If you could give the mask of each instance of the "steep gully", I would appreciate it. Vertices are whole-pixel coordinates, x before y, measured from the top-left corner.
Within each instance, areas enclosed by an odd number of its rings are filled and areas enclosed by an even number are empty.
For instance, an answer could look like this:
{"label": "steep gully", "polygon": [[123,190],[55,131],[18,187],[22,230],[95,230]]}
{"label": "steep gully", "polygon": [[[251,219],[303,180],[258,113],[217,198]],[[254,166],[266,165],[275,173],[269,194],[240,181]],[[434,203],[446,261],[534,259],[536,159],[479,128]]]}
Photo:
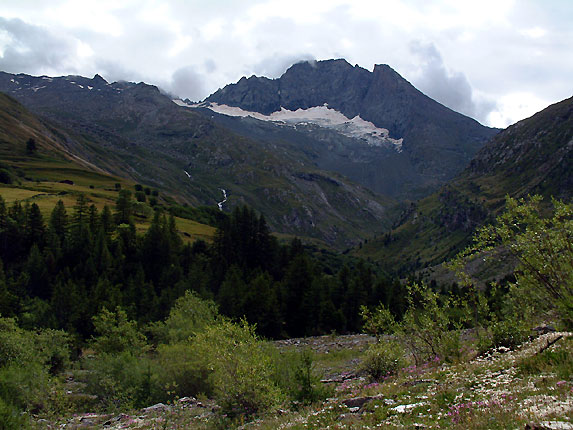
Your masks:
{"label": "steep gully", "polygon": [[[223,200],[217,203],[218,208],[222,211],[223,209],[223,205],[227,200],[227,193],[225,189],[219,188],[220,192],[221,190],[223,194]],[[192,179],[192,178],[190,174],[186,171],[184,169],[184,172],[191,181]]]}

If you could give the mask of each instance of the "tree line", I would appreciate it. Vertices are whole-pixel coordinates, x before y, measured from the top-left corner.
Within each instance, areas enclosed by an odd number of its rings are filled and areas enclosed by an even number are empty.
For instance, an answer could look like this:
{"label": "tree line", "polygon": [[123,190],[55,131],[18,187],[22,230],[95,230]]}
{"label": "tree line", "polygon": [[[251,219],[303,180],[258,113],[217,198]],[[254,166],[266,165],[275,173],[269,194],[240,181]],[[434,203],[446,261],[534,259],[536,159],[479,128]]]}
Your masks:
{"label": "tree line", "polygon": [[173,216],[156,209],[148,231],[137,234],[133,218],[134,204],[129,190],[120,190],[114,209],[106,206],[100,211],[81,194],[72,208],[66,208],[62,200],[56,204],[48,219],[44,218],[37,204],[17,201],[8,205],[0,195],[0,316],[17,317],[23,327],[44,327],[64,330],[86,340],[94,333],[92,318],[103,309],[123,308],[128,316],[142,325],[164,319],[176,300],[189,290],[216,302],[222,314],[237,320],[243,318],[256,325],[258,333],[269,338],[293,337],[338,332],[353,332],[360,328],[360,307],[384,303],[397,317],[405,311],[405,298],[399,282],[362,261],[338,260],[334,268],[328,267],[307,251],[299,238],[283,245],[271,234],[263,216],[248,207],[238,207],[228,216],[221,218],[212,244],[201,240],[190,243],[183,242]]}

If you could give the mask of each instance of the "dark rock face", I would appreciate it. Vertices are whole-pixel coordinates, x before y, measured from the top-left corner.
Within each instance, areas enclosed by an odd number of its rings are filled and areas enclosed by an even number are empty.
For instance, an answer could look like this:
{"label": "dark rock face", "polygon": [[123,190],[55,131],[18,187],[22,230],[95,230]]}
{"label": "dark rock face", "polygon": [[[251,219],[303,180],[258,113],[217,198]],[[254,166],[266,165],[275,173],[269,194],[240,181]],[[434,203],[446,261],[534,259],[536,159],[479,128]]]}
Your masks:
{"label": "dark rock face", "polygon": [[[351,118],[357,115],[381,128],[388,129],[392,138],[403,138],[403,151],[401,165],[414,165],[413,176],[426,175],[424,186],[435,187],[453,177],[463,169],[475,154],[498,130],[483,126],[474,120],[451,110],[424,95],[387,65],[376,65],[372,72],[339,59],[316,62],[305,62],[292,65],[280,78],[272,80],[258,77],[243,78],[235,84],[229,85],[208,97],[205,101],[239,107],[245,110],[269,114],[284,108],[291,110],[304,109],[325,104]],[[388,170],[392,167],[381,163],[380,170]]]}
{"label": "dark rock face", "polygon": [[511,194],[519,196],[531,193],[539,193],[547,196],[552,195],[561,199],[570,199],[573,195],[573,97],[552,105],[535,115],[507,128],[481,149],[462,176],[474,179],[485,176],[498,176],[501,182],[506,182],[508,187],[512,187]]}
{"label": "dark rock face", "polygon": [[[180,201],[193,205],[217,205],[221,200],[221,188],[227,190],[229,197],[224,209],[231,210],[236,206],[247,204],[264,214],[268,224],[273,230],[299,236],[316,237],[342,249],[347,248],[375,229],[380,229],[391,223],[387,210],[394,202],[327,170],[323,170],[313,162],[312,156],[287,143],[252,139],[238,135],[198,112],[179,106],[154,86],[143,83],[117,82],[109,83],[97,75],[92,79],[77,76],[55,77],[35,77],[22,74],[15,75],[0,72],[0,90],[19,101],[56,132],[60,133],[62,144],[68,152],[107,172],[130,178],[140,183],[152,186],[171,194]],[[275,81],[251,79],[252,84],[262,89],[248,93],[245,100],[257,100],[268,92],[267,85],[275,86]]]}

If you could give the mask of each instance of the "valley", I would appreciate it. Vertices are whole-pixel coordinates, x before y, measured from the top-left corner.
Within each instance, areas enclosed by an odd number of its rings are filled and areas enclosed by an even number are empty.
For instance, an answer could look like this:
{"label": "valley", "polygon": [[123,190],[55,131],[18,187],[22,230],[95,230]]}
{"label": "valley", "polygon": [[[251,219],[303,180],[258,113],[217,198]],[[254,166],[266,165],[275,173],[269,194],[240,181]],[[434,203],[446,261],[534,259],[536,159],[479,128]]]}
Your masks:
{"label": "valley", "polygon": [[563,100],[503,130],[487,127],[429,98],[387,65],[377,65],[370,71],[340,59],[294,63],[279,78],[244,77],[198,102],[177,98],[153,85],[78,76],[55,77],[0,73],[0,423],[8,428],[197,428],[201,429],[342,428],[571,428],[572,230],[573,98]]}

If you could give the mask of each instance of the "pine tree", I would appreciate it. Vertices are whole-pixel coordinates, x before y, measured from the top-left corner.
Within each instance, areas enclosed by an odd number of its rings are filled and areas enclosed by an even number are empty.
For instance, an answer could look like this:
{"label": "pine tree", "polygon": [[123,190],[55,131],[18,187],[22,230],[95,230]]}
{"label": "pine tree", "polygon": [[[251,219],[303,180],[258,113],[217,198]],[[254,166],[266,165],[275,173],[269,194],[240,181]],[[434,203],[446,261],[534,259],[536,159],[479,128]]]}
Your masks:
{"label": "pine tree", "polygon": [[109,206],[105,205],[101,213],[101,218],[100,223],[103,229],[103,230],[107,236],[110,236],[112,232],[113,232],[115,227],[114,223],[114,219],[113,215]]}
{"label": "pine tree", "polygon": [[33,203],[28,207],[27,222],[27,238],[29,245],[35,244],[39,246],[39,247],[43,247],[46,239],[45,236],[45,226],[42,214],[37,204]]}
{"label": "pine tree", "polygon": [[313,278],[311,268],[307,258],[303,253],[296,255],[287,268],[283,282],[284,317],[286,324],[286,329],[289,336],[297,337],[305,335],[307,326],[306,321],[307,316],[303,311],[303,306],[305,293],[311,288]]}
{"label": "pine tree", "polygon": [[116,201],[116,205],[114,217],[115,217],[115,222],[117,225],[122,224],[132,224],[133,222],[132,218],[133,214],[133,207],[131,199],[131,192],[127,190],[120,190],[119,193],[118,198]]}
{"label": "pine tree", "polygon": [[28,155],[32,155],[36,153],[37,149],[37,145],[35,139],[33,138],[29,138],[26,143],[26,152]]}
{"label": "pine tree", "polygon": [[63,246],[64,242],[66,239],[69,227],[68,222],[68,217],[66,209],[64,204],[62,200],[59,199],[51,213],[49,224],[48,228],[58,237],[60,246]]}
{"label": "pine tree", "polygon": [[34,243],[31,248],[30,253],[25,266],[25,270],[28,276],[28,294],[32,297],[38,297],[42,299],[47,299],[50,297],[51,293],[49,289],[48,276],[44,259],[36,243]]}
{"label": "pine tree", "polygon": [[6,281],[6,278],[2,261],[0,258],[0,317],[11,317],[16,315],[18,298],[11,292]]}
{"label": "pine tree", "polygon": [[244,306],[244,302],[246,295],[247,287],[243,277],[242,271],[238,265],[232,265],[227,272],[224,280],[220,287],[217,298],[221,313],[232,318],[239,318],[244,316],[245,311]]}

